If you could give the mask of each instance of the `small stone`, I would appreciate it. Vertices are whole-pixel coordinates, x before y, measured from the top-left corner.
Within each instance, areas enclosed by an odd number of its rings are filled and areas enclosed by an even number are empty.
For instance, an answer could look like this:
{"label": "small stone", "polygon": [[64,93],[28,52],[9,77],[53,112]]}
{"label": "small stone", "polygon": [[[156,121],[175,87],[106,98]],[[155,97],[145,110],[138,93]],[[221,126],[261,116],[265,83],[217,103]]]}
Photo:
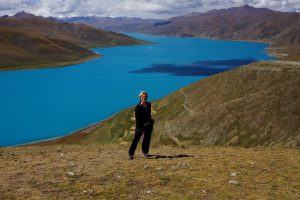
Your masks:
{"label": "small stone", "polygon": [[149,190],[146,191],[147,194],[151,194],[151,191]]}
{"label": "small stone", "polygon": [[238,184],[238,182],[234,180],[231,180],[230,179],[229,184]]}
{"label": "small stone", "polygon": [[146,164],[144,167],[144,169],[148,169],[149,168]]}
{"label": "small stone", "polygon": [[95,191],[91,189],[87,189],[89,190],[84,190],[83,193],[87,193],[91,194]]}
{"label": "small stone", "polygon": [[235,177],[237,174],[237,172],[232,172],[230,175],[230,176]]}
{"label": "small stone", "polygon": [[183,164],[179,164],[183,167],[185,167],[190,165],[187,163],[181,163]]}
{"label": "small stone", "polygon": [[60,156],[62,157],[66,154],[63,153],[61,153]]}
{"label": "small stone", "polygon": [[55,183],[59,183],[59,181],[55,180],[51,179],[53,180],[50,180],[50,183],[55,184]]}
{"label": "small stone", "polygon": [[67,175],[72,176],[76,175],[75,174],[74,172],[67,172]]}

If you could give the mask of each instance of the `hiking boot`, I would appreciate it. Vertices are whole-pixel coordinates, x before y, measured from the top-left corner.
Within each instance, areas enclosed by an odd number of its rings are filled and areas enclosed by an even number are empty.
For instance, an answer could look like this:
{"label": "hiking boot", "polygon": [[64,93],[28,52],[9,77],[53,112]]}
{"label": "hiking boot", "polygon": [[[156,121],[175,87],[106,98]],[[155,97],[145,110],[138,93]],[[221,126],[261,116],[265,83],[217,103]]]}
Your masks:
{"label": "hiking boot", "polygon": [[129,160],[131,160],[135,157],[133,155],[129,155]]}
{"label": "hiking boot", "polygon": [[144,153],[144,157],[146,158],[150,156],[149,155],[148,153]]}

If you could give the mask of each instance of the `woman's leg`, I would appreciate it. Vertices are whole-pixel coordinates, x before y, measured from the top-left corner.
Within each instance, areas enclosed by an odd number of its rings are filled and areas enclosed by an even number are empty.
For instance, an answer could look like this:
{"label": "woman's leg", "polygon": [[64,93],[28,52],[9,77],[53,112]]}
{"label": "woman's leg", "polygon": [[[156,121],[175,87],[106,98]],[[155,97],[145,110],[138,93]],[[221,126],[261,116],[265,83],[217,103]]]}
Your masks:
{"label": "woman's leg", "polygon": [[129,150],[129,155],[134,155],[134,153],[136,149],[138,143],[142,134],[143,134],[143,131],[139,129],[136,129],[135,133],[131,146]]}
{"label": "woman's leg", "polygon": [[149,152],[150,143],[152,131],[152,129],[148,129],[148,130],[146,129],[145,131],[143,140],[142,145],[142,150],[144,154],[148,154]]}

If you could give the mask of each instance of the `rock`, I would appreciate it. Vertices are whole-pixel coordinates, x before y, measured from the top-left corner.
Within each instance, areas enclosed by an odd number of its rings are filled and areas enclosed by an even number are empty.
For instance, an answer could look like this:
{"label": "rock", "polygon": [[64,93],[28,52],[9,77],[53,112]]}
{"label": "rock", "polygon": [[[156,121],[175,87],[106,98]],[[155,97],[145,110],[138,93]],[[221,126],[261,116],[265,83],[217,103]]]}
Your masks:
{"label": "rock", "polygon": [[190,165],[187,163],[179,163],[177,164],[183,167],[186,167]]}
{"label": "rock", "polygon": [[76,175],[75,174],[74,172],[67,172],[67,175],[72,176]]}
{"label": "rock", "polygon": [[84,190],[83,193],[87,193],[91,194],[95,191],[91,189],[87,189],[89,190]]}
{"label": "rock", "polygon": [[239,173],[235,172],[232,172],[230,175],[230,176],[234,177]]}
{"label": "rock", "polygon": [[146,164],[144,167],[144,169],[148,169],[149,168]]}
{"label": "rock", "polygon": [[231,184],[235,184],[235,185],[239,183],[235,180],[231,180],[227,183]]}
{"label": "rock", "polygon": [[74,163],[70,163],[69,166],[74,167],[77,165]]}
{"label": "rock", "polygon": [[53,184],[59,183],[61,181],[58,181],[53,179],[52,178],[49,182]]}

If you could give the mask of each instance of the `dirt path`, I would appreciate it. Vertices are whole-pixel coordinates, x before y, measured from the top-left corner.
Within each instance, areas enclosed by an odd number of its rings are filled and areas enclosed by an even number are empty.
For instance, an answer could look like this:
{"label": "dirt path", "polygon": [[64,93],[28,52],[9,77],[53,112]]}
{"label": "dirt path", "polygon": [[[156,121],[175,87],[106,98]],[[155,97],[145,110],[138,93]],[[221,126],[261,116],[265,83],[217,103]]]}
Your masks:
{"label": "dirt path", "polygon": [[166,133],[171,140],[173,140],[173,142],[179,146],[181,146],[182,145],[179,139],[175,136],[174,135],[173,133],[177,131],[176,128],[174,128],[170,125],[168,121],[165,121],[165,125],[164,126]]}
{"label": "dirt path", "polygon": [[188,96],[183,90],[183,89],[182,87],[179,91],[180,93],[184,95],[185,99],[184,103],[182,104],[185,109],[189,114],[193,115],[194,113],[195,112],[186,105],[190,102],[188,100]]}
{"label": "dirt path", "polygon": [[288,61],[277,60],[273,61],[270,62],[272,62],[280,64],[285,64],[296,65],[300,66],[300,62],[296,61]]}

